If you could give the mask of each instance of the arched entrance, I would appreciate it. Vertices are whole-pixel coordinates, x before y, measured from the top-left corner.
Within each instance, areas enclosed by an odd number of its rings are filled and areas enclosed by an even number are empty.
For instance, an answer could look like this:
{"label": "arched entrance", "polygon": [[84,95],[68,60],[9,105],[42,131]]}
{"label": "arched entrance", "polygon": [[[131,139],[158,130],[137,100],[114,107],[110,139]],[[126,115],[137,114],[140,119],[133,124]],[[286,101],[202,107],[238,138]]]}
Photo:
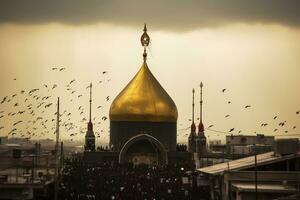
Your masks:
{"label": "arched entrance", "polygon": [[129,139],[122,148],[119,155],[119,163],[124,163],[131,162],[134,164],[140,164],[157,165],[157,164],[161,165],[166,164],[168,163],[167,158],[167,154],[165,149],[161,142],[152,136],[147,134],[139,134]]}

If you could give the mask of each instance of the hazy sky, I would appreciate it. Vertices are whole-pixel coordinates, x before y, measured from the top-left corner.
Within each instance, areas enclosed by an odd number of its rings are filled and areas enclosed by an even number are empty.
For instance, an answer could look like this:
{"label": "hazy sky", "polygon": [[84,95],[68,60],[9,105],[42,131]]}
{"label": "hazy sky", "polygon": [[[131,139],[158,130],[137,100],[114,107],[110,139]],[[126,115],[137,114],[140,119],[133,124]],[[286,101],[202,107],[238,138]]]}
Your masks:
{"label": "hazy sky", "polygon": [[[77,0],[47,1],[30,0],[24,1],[9,0],[0,2],[0,102],[7,95],[6,101],[0,105],[0,128],[0,135],[5,136],[10,132],[19,136],[28,132],[36,134],[35,138],[54,137],[53,132],[56,98],[60,95],[62,111],[67,110],[62,117],[62,122],[73,123],[76,127],[69,129],[73,124],[67,124],[61,131],[63,139],[69,139],[71,134],[77,134],[74,139],[84,139],[86,123],[82,118],[88,118],[88,92],[86,88],[92,81],[94,94],[93,101],[94,131],[101,134],[98,142],[108,142],[109,120],[102,120],[103,115],[108,117],[109,106],[116,95],[125,87],[141,66],[143,50],[139,40],[142,33],[143,23],[147,22],[149,35],[152,41],[148,51],[148,64],[150,69],[176,103],[179,112],[178,127],[178,142],[186,142],[190,124],[191,112],[191,89],[196,88],[196,112],[199,117],[199,82],[204,81],[204,126],[213,125],[212,129],[227,132],[233,127],[235,135],[241,130],[243,134],[263,133],[269,135],[281,135],[300,134],[300,115],[296,115],[296,111],[300,110],[300,11],[300,2],[296,0],[280,1],[257,0],[247,1],[234,0],[220,1],[205,0],[185,1],[81,1]],[[38,109],[41,99],[35,100],[27,94],[33,88],[40,88],[31,95],[50,96]],[[206,135],[211,139],[224,139],[225,134],[207,130]],[[52,67],[66,67],[64,71],[51,70]],[[7,114],[25,110],[23,114],[7,115]],[[66,85],[75,78],[68,92]],[[285,121],[286,125],[279,128],[278,123]],[[29,115],[31,106],[36,116]],[[79,106],[83,107],[83,114],[80,115]],[[261,123],[268,123],[266,127],[261,127]],[[43,107],[50,103],[54,103],[47,108]],[[223,87],[228,89],[222,94]],[[83,132],[79,134],[81,126]],[[247,104],[250,108],[244,109]],[[54,84],[58,85],[52,90]],[[16,92],[18,96],[12,97]],[[20,120],[19,124],[12,126]],[[21,90],[26,90],[22,95]],[[106,101],[108,95],[110,100]]]}

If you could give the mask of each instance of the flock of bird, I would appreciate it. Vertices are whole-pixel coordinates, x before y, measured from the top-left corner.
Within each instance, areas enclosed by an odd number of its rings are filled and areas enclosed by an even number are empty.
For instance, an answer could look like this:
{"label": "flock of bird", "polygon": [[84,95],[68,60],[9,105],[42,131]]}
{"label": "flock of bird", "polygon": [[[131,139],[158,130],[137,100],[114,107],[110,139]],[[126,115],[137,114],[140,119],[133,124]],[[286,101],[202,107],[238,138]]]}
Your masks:
{"label": "flock of bird", "polygon": [[[51,133],[55,133],[56,127],[56,109],[57,89],[59,88],[63,90],[66,95],[63,96],[65,102],[68,96],[69,98],[70,104],[76,105],[78,103],[77,109],[63,109],[60,113],[60,126],[62,130],[61,132],[71,137],[73,137],[79,134],[84,134],[86,131],[86,124],[89,114],[84,108],[88,108],[88,101],[86,101],[84,105],[80,105],[79,99],[85,95],[87,100],[90,94],[87,90],[85,94],[79,93],[79,86],[76,91],[74,85],[77,81],[76,79],[72,79],[65,85],[55,83],[51,84],[44,84],[38,88],[33,88],[28,90],[24,89],[20,90],[20,92],[4,97],[0,99],[0,135],[3,136],[11,136],[20,137],[28,139],[35,138],[48,137]],[[97,117],[93,117],[93,122],[101,131],[94,131],[98,138],[101,134],[106,131],[103,126],[100,126],[101,122],[107,121],[107,116],[103,115],[97,121]],[[64,67],[54,67],[49,71],[56,72],[62,72],[67,69]],[[103,71],[100,77],[108,82],[112,79],[108,79],[107,75],[108,71]],[[109,102],[111,98],[107,95],[103,101]],[[102,105],[98,105],[97,109],[102,108]],[[77,122],[73,119],[78,119],[79,116],[80,121]],[[97,83],[100,84],[105,81],[101,80]],[[3,134],[4,130],[9,130],[5,133]],[[5,126],[1,121],[4,122],[5,118]],[[48,117],[52,115],[52,119]],[[18,79],[14,78],[15,82]],[[90,85],[85,88],[90,88]],[[9,122],[13,122],[10,125]]]}
{"label": "flock of bird", "polygon": [[[86,124],[89,114],[84,108],[88,108],[88,100],[86,100],[84,105],[80,105],[80,99],[84,96],[88,99],[89,93],[82,94],[79,87],[75,87],[76,82],[80,83],[74,78],[65,85],[54,83],[49,84],[44,83],[41,87],[37,88],[25,89],[20,90],[20,92],[4,97],[0,99],[0,123],[3,119],[8,118],[5,122],[9,121],[13,122],[5,127],[0,125],[0,132],[1,136],[5,135],[22,137],[27,139],[34,138],[46,137],[55,132],[56,124],[56,119],[55,117],[56,111],[57,88],[64,90],[64,99],[71,98],[67,100],[74,106],[78,103],[77,109],[63,109],[60,113],[60,123],[63,133],[72,138],[73,137],[86,132]],[[96,126],[94,131],[97,137],[108,136],[109,130],[104,130],[106,126],[100,125],[109,118],[104,114],[98,118],[94,116],[92,120]],[[231,134],[235,133],[239,134],[243,132],[233,127],[225,131],[214,130],[215,125],[213,124],[207,126],[206,130],[213,131],[219,133]],[[274,127],[273,132],[278,132],[279,128],[286,127],[288,122],[285,120],[279,122],[277,114],[272,120],[278,122],[278,127]],[[97,84],[102,84],[105,82],[110,82],[111,80],[107,75],[108,71],[103,71],[101,75],[101,80],[97,81]],[[50,69],[54,73],[58,72],[62,73],[67,70],[65,67],[54,67]],[[184,130],[185,132],[182,137],[186,138],[189,134],[187,132],[188,128],[179,129],[177,133],[181,134]],[[265,127],[270,126],[268,122],[261,122],[260,127]],[[242,107],[247,110],[252,108],[252,105],[247,104]],[[103,100],[105,102],[110,102],[110,96],[106,96]],[[225,88],[220,91],[224,94],[229,91]],[[105,105],[97,105],[96,109],[101,109]],[[226,114],[223,118],[230,118],[231,114]],[[226,100],[227,104],[232,104],[232,100]],[[295,114],[300,117],[300,111],[296,111]],[[296,125],[292,125],[292,129],[297,129]],[[81,89],[89,89],[89,85]],[[287,133],[289,132],[286,128],[283,133]],[[9,130],[3,134],[4,129]],[[79,119],[79,121],[74,121],[74,119]],[[52,119],[48,117],[52,115]],[[18,79],[14,78],[15,82]]]}
{"label": "flock of bird", "polygon": [[[219,133],[215,136],[220,136],[220,132],[222,134],[233,134],[235,133],[240,134],[244,131],[240,130],[236,130],[234,127],[224,131],[223,129],[222,131],[218,130],[212,129],[215,125],[213,124],[211,124],[207,126],[205,130],[211,131],[217,133]],[[286,133],[285,134],[289,133],[289,131],[287,127],[287,121],[285,120],[283,121],[281,121],[277,122],[277,127],[274,127],[273,132],[274,133],[279,131],[279,128],[283,128],[286,127],[286,131],[285,129],[282,133]],[[188,127],[180,129],[179,128],[179,132],[181,132],[184,134],[183,137],[187,137],[189,136],[190,126],[188,126]],[[260,127],[265,127],[269,126],[269,123],[265,122],[261,122],[263,123],[260,123]],[[246,104],[243,108],[247,110],[247,109],[251,109],[252,105]],[[295,115],[300,117],[300,112],[298,109],[295,113]],[[278,119],[278,115],[277,115],[273,117],[273,121],[279,120]],[[291,129],[294,130],[298,127],[295,125],[293,125],[289,128],[293,128]],[[224,118],[228,118],[232,115],[229,114],[225,114]],[[228,90],[225,88],[221,90],[221,93],[224,93]],[[231,104],[232,102],[231,100],[227,100],[227,104]],[[192,121],[192,119],[189,119],[189,121]],[[254,133],[257,134],[256,130]],[[196,119],[199,120],[199,118]]]}

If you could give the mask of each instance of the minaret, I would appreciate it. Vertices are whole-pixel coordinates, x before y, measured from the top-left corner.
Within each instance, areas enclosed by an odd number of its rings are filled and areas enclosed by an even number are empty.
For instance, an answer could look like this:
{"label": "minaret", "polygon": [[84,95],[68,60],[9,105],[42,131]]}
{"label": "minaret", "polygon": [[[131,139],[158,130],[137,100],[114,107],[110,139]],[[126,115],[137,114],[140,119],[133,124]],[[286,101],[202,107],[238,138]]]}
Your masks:
{"label": "minaret", "polygon": [[90,83],[90,101],[89,99],[90,107],[89,120],[86,134],[85,139],[85,151],[95,151],[95,136],[93,130],[93,125],[91,120],[92,118],[92,83]]}
{"label": "minaret", "polygon": [[204,131],[204,127],[202,119],[202,106],[203,102],[202,97],[203,91],[202,93],[203,84],[201,81],[200,86],[200,120],[198,128],[198,150],[197,150],[200,156],[206,152],[206,139]]}
{"label": "minaret", "polygon": [[198,128],[198,134],[199,136],[203,134],[204,136],[204,127],[202,119],[202,106],[203,102],[202,97],[202,92],[203,84],[201,81],[200,86],[200,122]]}
{"label": "minaret", "polygon": [[194,105],[195,107],[194,100],[194,95],[195,91],[193,88],[192,93],[192,119],[191,130],[190,134],[188,138],[188,151],[192,153],[194,153],[196,149],[195,147],[196,147],[195,141],[196,131],[196,127],[194,121]]}

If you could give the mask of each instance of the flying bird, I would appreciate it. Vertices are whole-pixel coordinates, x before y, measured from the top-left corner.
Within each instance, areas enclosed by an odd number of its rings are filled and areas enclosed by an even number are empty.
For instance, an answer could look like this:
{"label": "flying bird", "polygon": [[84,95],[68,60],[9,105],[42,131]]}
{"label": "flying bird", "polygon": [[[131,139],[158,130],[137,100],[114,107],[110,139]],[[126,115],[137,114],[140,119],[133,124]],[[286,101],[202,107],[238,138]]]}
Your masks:
{"label": "flying bird", "polygon": [[103,120],[105,121],[107,118],[106,116],[103,116],[102,119]]}
{"label": "flying bird", "polygon": [[250,105],[246,105],[245,108],[250,108],[252,106]]}
{"label": "flying bird", "polygon": [[30,94],[34,92],[40,90],[38,89],[33,89],[29,91],[29,95]]}
{"label": "flying bird", "polygon": [[297,116],[299,113],[300,115],[300,111],[296,111]]}
{"label": "flying bird", "polygon": [[107,96],[106,99],[106,101],[109,101],[109,96]]}
{"label": "flying bird", "polygon": [[20,123],[22,123],[22,121],[18,121],[14,123],[13,126],[15,126]]}
{"label": "flying bird", "polygon": [[228,131],[230,132],[234,131],[234,128],[232,128]]}
{"label": "flying bird", "polygon": [[286,122],[285,120],[284,122],[280,122],[279,125],[280,126],[284,126]]}
{"label": "flying bird", "polygon": [[46,108],[51,106],[53,104],[51,103],[48,104],[44,106]]}
{"label": "flying bird", "polygon": [[102,74],[106,74],[107,72],[108,71],[103,71]]}
{"label": "flying bird", "polygon": [[66,69],[65,67],[61,68],[60,67],[59,71],[62,71]]}
{"label": "flying bird", "polygon": [[57,70],[57,67],[53,67],[52,70]]}
{"label": "flying bird", "polygon": [[11,132],[18,130],[15,128],[11,130],[8,134],[13,133]]}
{"label": "flying bird", "polygon": [[4,97],[2,101],[1,100],[1,104],[2,104],[6,101],[7,97],[8,96]]}
{"label": "flying bird", "polygon": [[278,116],[274,116],[273,120],[274,118],[274,121],[277,117]]}
{"label": "flying bird", "polygon": [[224,89],[222,89],[223,94],[226,90],[225,87]]}
{"label": "flying bird", "polygon": [[225,118],[229,117],[231,115],[226,115]]}

